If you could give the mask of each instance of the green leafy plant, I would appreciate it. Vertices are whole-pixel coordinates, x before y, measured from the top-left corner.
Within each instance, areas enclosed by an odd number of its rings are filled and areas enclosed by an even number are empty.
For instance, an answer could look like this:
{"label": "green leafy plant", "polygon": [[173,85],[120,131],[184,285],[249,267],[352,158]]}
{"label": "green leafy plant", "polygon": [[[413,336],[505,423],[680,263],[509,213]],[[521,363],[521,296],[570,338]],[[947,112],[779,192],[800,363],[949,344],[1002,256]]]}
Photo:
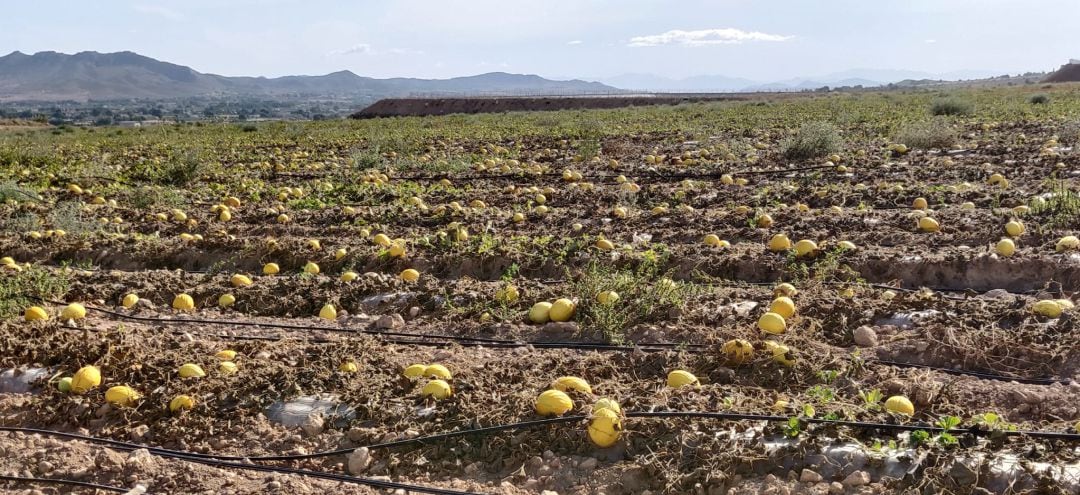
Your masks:
{"label": "green leafy plant", "polygon": [[958,443],[958,439],[949,431],[958,427],[962,422],[961,418],[954,416],[943,416],[935,422],[935,426],[945,430],[935,437],[935,441],[943,445],[954,445]]}
{"label": "green leafy plant", "polygon": [[877,411],[881,409],[884,396],[882,392],[878,389],[874,389],[868,392],[864,391],[859,391],[859,397],[863,400],[865,408],[870,411]]}
{"label": "green leafy plant", "polygon": [[796,417],[791,417],[784,425],[784,435],[790,438],[796,438],[801,434],[802,430],[802,424],[800,418]]}

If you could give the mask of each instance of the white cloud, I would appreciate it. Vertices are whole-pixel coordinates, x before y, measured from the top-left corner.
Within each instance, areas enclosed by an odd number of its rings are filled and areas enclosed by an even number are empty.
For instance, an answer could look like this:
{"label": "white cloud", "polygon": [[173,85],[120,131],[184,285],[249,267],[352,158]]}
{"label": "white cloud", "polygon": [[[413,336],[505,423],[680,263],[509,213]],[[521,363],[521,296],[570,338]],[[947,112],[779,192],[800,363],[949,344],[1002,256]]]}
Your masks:
{"label": "white cloud", "polygon": [[139,4],[133,4],[132,9],[142,14],[153,15],[163,17],[175,21],[180,21],[185,19],[185,16],[179,12],[161,5]]}
{"label": "white cloud", "polygon": [[568,42],[567,41],[567,45],[580,45],[584,42],[580,40],[573,40]]}
{"label": "white cloud", "polygon": [[627,46],[634,47],[643,47],[669,45],[696,46],[731,44],[741,44],[746,42],[763,41],[781,42],[794,38],[789,36],[765,33],[754,31],[745,31],[733,28],[720,28],[689,31],[681,30],[672,30],[661,34],[632,37]]}
{"label": "white cloud", "polygon": [[935,39],[928,39],[924,40],[924,43],[928,44],[932,44],[937,43],[937,40]]}
{"label": "white cloud", "polygon": [[333,50],[327,53],[330,56],[336,56],[358,54],[370,54],[374,53],[374,49],[370,44],[364,43],[360,43],[344,49]]}
{"label": "white cloud", "polygon": [[384,54],[395,55],[420,55],[424,53],[423,51],[404,48],[377,49],[369,43],[358,43],[344,49],[333,50],[327,53],[327,56],[333,57],[359,54],[362,55],[380,55]]}

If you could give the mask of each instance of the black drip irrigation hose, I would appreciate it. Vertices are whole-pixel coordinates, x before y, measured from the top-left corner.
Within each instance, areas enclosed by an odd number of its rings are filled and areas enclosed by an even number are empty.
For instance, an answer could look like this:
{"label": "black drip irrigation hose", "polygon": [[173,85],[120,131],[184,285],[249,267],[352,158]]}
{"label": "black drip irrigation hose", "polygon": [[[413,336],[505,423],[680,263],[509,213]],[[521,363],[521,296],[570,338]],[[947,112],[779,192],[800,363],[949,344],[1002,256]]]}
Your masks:
{"label": "black drip irrigation hose", "polygon": [[4,481],[31,484],[57,484],[89,489],[120,493],[127,493],[129,490],[125,488],[103,485],[84,481],[52,478],[44,478],[28,477],[5,475],[0,474],[0,481]]}
{"label": "black drip irrigation hose", "polygon": [[[403,338],[379,340],[387,344],[438,347],[480,347],[492,349],[518,349],[523,348],[572,350],[606,352],[685,352],[694,354],[707,352],[713,346],[708,344],[680,343],[640,343],[630,346],[599,343],[586,343],[554,341],[550,342],[534,341],[523,342],[510,340],[454,336],[434,334],[417,334],[327,327],[205,319],[168,319],[134,316],[86,305],[88,311],[95,311],[129,320],[168,324],[200,324],[272,328],[292,330],[320,330],[338,333],[359,333],[376,336],[390,335]],[[1070,384],[1072,380],[1046,377],[1021,377],[977,371],[958,369],[915,363],[866,358],[865,363],[904,368],[926,369],[948,374],[991,380],[1039,385]],[[214,337],[225,339],[275,342],[285,340],[285,337],[267,336],[213,334]],[[336,342],[327,338],[297,338],[313,344],[328,344]],[[27,297],[56,305],[64,304],[32,296]]]}
{"label": "black drip irrigation hose", "polygon": [[[83,441],[106,446],[115,450],[130,451],[145,449],[152,455],[207,465],[215,467],[299,475],[368,486],[383,489],[401,489],[410,492],[440,495],[478,495],[473,492],[461,491],[416,485],[331,473],[276,466],[269,466],[246,463],[249,458],[227,456],[219,457],[204,454],[152,447],[98,437],[41,429],[0,426],[0,431],[27,434],[35,434]],[[112,489],[121,492],[127,491],[122,489]]]}
{"label": "black drip irrigation hose", "polygon": [[[363,446],[292,455],[249,456],[205,454],[153,447],[99,437],[42,429],[0,426],[0,431],[28,434],[37,434],[84,441],[126,451],[145,449],[155,455],[194,461],[221,462],[230,465],[242,462],[240,466],[251,467],[253,462],[295,461],[346,455],[360,448],[375,450],[406,446],[423,445],[443,440],[474,435],[483,436],[506,431],[514,431],[540,427],[585,421],[590,417],[585,415],[575,415],[454,431]],[[885,431],[907,432],[921,430],[931,433],[971,434],[977,436],[997,435],[1038,439],[1080,442],[1080,433],[1008,430],[990,430],[978,428],[948,428],[926,424],[881,423],[802,417],[797,417],[802,423]],[[733,421],[757,421],[771,423],[787,423],[793,418],[788,416],[742,413],[683,411],[643,411],[623,413],[625,418],[656,419],[699,419]]]}

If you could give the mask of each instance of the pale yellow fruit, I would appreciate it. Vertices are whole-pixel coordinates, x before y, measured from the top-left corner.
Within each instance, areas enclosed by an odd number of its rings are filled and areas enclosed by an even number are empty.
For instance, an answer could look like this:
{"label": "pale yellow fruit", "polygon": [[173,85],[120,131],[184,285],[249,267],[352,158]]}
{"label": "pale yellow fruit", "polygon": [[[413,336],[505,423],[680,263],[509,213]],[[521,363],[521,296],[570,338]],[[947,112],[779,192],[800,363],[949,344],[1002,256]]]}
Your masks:
{"label": "pale yellow fruit", "polygon": [[818,249],[817,245],[813,240],[803,239],[794,244],[794,248],[796,252],[796,256],[803,257],[816,253]]}
{"label": "pale yellow fruit", "polygon": [[841,241],[837,244],[837,248],[844,251],[853,251],[857,249],[857,246],[853,242],[844,240],[846,241]]}
{"label": "pale yellow fruit", "polygon": [[181,378],[199,378],[207,376],[203,369],[199,365],[192,363],[186,363],[180,367],[178,371]]}
{"label": "pale yellow fruit", "polygon": [[230,283],[235,287],[243,287],[252,285],[253,283],[252,279],[248,276],[243,274],[234,274],[230,279]]}
{"label": "pale yellow fruit", "polygon": [[939,222],[930,217],[923,217],[918,220],[918,225],[919,229],[925,232],[938,232],[940,228]]}
{"label": "pale yellow fruit", "polygon": [[1008,222],[1005,226],[1005,230],[1008,236],[1013,237],[1017,237],[1021,235],[1025,232],[1024,224],[1016,220]]}
{"label": "pale yellow fruit", "polygon": [[215,353],[215,357],[220,360],[228,361],[232,361],[236,357],[237,353],[235,350],[225,349]]}
{"label": "pale yellow fruit", "polygon": [[786,319],[790,318],[795,315],[796,308],[793,300],[785,296],[780,296],[773,300],[768,311],[778,314]]}
{"label": "pale yellow fruit", "polygon": [[432,364],[427,366],[426,366],[423,372],[423,376],[431,378],[437,378],[445,380],[452,380],[452,375],[448,368],[441,364]]}
{"label": "pale yellow fruit", "polygon": [[590,422],[587,431],[590,439],[597,447],[605,448],[613,446],[618,440],[623,427],[618,413],[609,409],[601,409],[593,411],[593,417]]}
{"label": "pale yellow fruit", "polygon": [[563,298],[561,298],[553,302],[549,310],[549,317],[551,321],[560,322],[564,322],[568,321],[573,317],[576,307],[573,301]]}
{"label": "pale yellow fruit", "polygon": [[529,312],[529,320],[534,323],[539,324],[547,323],[550,319],[550,311],[552,307],[551,303],[545,301],[541,301],[533,305]]}
{"label": "pale yellow fruit", "polygon": [[452,394],[452,387],[445,381],[437,379],[436,380],[432,380],[426,384],[422,390],[422,395],[425,397],[429,397],[438,400],[443,400],[450,397]]}
{"label": "pale yellow fruit", "polygon": [[342,372],[349,373],[354,373],[358,371],[358,365],[353,361],[343,361],[339,366],[338,370]]}
{"label": "pale yellow fruit", "polygon": [[230,361],[221,361],[218,366],[218,371],[223,374],[228,375],[234,374],[238,371],[238,367],[234,362]]}
{"label": "pale yellow fruit", "polygon": [[400,273],[400,277],[403,281],[408,282],[416,282],[420,278],[420,274],[417,270],[409,268],[404,270]]}
{"label": "pale yellow fruit", "polygon": [[171,400],[169,406],[170,411],[175,412],[186,410],[191,410],[194,406],[194,399],[187,395],[178,395]]}
{"label": "pale yellow fruit", "polygon": [[346,271],[341,275],[340,280],[344,282],[350,282],[354,281],[360,277],[358,273],[351,271]]}
{"label": "pale yellow fruit", "polygon": [[598,239],[595,244],[597,248],[603,251],[610,251],[614,249],[614,244],[610,240],[604,239]]}
{"label": "pale yellow fruit", "polygon": [[388,236],[384,234],[380,233],[373,236],[373,242],[377,245],[384,247],[390,246],[392,242]]}
{"label": "pale yellow fruit", "polygon": [[223,308],[227,308],[232,306],[235,304],[236,300],[235,296],[229,293],[221,295],[218,299],[218,305]]}
{"label": "pale yellow fruit", "polygon": [[742,364],[750,360],[753,355],[754,347],[750,342],[743,339],[733,339],[728,341],[722,346],[721,350],[727,359],[737,364]]}
{"label": "pale yellow fruit", "polygon": [[339,261],[346,257],[347,255],[347,250],[344,248],[340,248],[335,251],[334,256],[335,260]]}
{"label": "pale yellow fruit", "polygon": [[388,249],[388,254],[392,257],[399,258],[405,256],[406,252],[406,247],[404,242],[395,241],[390,245]]}
{"label": "pale yellow fruit", "polygon": [[759,318],[758,323],[759,329],[767,333],[774,334],[781,334],[786,332],[786,321],[783,316],[774,312],[767,312]]}
{"label": "pale yellow fruit", "polygon": [[231,196],[224,199],[223,203],[231,208],[238,208],[242,205],[240,199],[236,197]]}
{"label": "pale yellow fruit", "polygon": [[262,273],[265,275],[274,275],[280,273],[280,268],[278,264],[274,263],[268,263],[263,266]]}
{"label": "pale yellow fruit", "polygon": [[769,228],[774,224],[774,220],[772,218],[769,214],[762,214],[756,219],[755,224],[760,228]]}
{"label": "pale yellow fruit", "polygon": [[721,241],[717,235],[713,234],[707,234],[703,239],[703,243],[708,246],[717,247],[720,245]]}
{"label": "pale yellow fruit", "polygon": [[774,289],[774,294],[778,296],[784,296],[792,298],[797,295],[798,291],[792,284],[788,283],[782,283],[777,285]]}
{"label": "pale yellow fruit", "polygon": [[1055,248],[1057,252],[1073,251],[1080,250],[1080,238],[1070,235],[1062,237],[1056,244]]}
{"label": "pale yellow fruit", "polygon": [[337,319],[337,311],[335,307],[331,304],[325,304],[320,310],[319,314],[319,318],[332,321]]}
{"label": "pale yellow fruit", "polygon": [[190,311],[194,310],[195,306],[193,298],[190,295],[182,293],[177,295],[172,303],[172,307],[177,310],[184,311]]}
{"label": "pale yellow fruit", "polygon": [[304,272],[312,275],[316,275],[320,273],[320,269],[319,265],[312,261],[308,261],[303,268]]}
{"label": "pale yellow fruit", "polygon": [[768,241],[768,250],[775,252],[780,252],[789,250],[792,246],[791,240],[784,234],[776,234]]}
{"label": "pale yellow fruit", "polygon": [[1058,318],[1063,312],[1062,306],[1053,300],[1042,300],[1035,303],[1032,307],[1033,312],[1041,316],[1049,318]]}
{"label": "pale yellow fruit", "polygon": [[404,373],[405,376],[411,378],[416,378],[424,376],[424,373],[427,368],[427,365],[421,364],[414,364],[405,368]]}
{"label": "pale yellow fruit", "polygon": [[137,400],[141,398],[140,394],[130,387],[121,385],[109,388],[105,394],[105,400],[110,404],[119,407],[129,407],[134,406]]}
{"label": "pale yellow fruit", "polygon": [[572,410],[573,406],[573,401],[566,393],[556,390],[547,390],[539,395],[535,402],[535,409],[537,413],[543,416],[560,416]]}
{"label": "pale yellow fruit", "polygon": [[890,412],[898,414],[910,416],[914,414],[914,407],[911,401],[907,398],[903,396],[890,396],[885,402],[885,409]]}
{"label": "pale yellow fruit", "polygon": [[928,207],[928,203],[925,198],[919,197],[914,200],[912,206],[914,209],[921,210],[926,210]]}
{"label": "pale yellow fruit", "polygon": [[36,306],[31,306],[26,309],[24,313],[24,321],[46,321],[49,317],[47,312],[43,308]]}
{"label": "pale yellow fruit", "polygon": [[618,402],[613,399],[607,398],[599,398],[594,404],[592,410],[594,413],[602,409],[607,409],[612,411],[617,414],[621,414],[621,407]]}
{"label": "pale yellow fruit", "polygon": [[1014,254],[1016,249],[1015,244],[1013,240],[1008,238],[1004,238],[997,242],[995,247],[997,254],[1004,257],[1008,257]]}
{"label": "pale yellow fruit", "polygon": [[133,307],[139,302],[139,298],[136,294],[130,293],[125,295],[122,301],[122,307],[129,309]]}
{"label": "pale yellow fruit", "polygon": [[94,388],[98,387],[101,383],[101,374],[99,369],[94,366],[83,366],[72,376],[71,391],[77,394],[83,394]]}
{"label": "pale yellow fruit", "polygon": [[564,392],[568,392],[573,391],[588,394],[592,394],[592,390],[588,382],[581,378],[573,376],[565,376],[557,379],[552,383],[551,388]]}
{"label": "pale yellow fruit", "polygon": [[667,385],[672,388],[678,388],[689,385],[698,385],[699,382],[696,376],[689,372],[684,370],[672,370],[667,377]]}
{"label": "pale yellow fruit", "polygon": [[515,302],[519,299],[520,295],[518,289],[512,285],[508,285],[496,291],[496,299],[501,302],[507,304]]}
{"label": "pale yellow fruit", "polygon": [[79,303],[71,303],[64,308],[61,313],[61,320],[80,320],[86,317],[87,311],[83,305]]}
{"label": "pale yellow fruit", "polygon": [[596,301],[602,304],[612,304],[619,300],[620,297],[619,294],[614,291],[604,291],[597,294]]}
{"label": "pale yellow fruit", "polygon": [[795,355],[791,351],[789,347],[772,341],[765,341],[765,347],[772,355],[773,361],[784,366],[793,366],[796,361]]}

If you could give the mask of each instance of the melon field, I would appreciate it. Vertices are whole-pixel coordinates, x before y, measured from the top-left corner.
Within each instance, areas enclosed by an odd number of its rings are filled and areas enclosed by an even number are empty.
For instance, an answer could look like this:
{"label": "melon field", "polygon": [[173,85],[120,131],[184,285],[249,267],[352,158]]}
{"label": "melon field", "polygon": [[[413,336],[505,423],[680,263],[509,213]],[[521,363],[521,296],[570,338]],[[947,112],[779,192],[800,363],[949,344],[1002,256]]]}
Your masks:
{"label": "melon field", "polygon": [[589,493],[1077,493],[1080,489],[1080,339],[1074,307],[1080,269],[1080,86],[937,91],[833,94],[664,107],[245,125],[191,124],[138,128],[0,129],[0,491],[19,493]]}

